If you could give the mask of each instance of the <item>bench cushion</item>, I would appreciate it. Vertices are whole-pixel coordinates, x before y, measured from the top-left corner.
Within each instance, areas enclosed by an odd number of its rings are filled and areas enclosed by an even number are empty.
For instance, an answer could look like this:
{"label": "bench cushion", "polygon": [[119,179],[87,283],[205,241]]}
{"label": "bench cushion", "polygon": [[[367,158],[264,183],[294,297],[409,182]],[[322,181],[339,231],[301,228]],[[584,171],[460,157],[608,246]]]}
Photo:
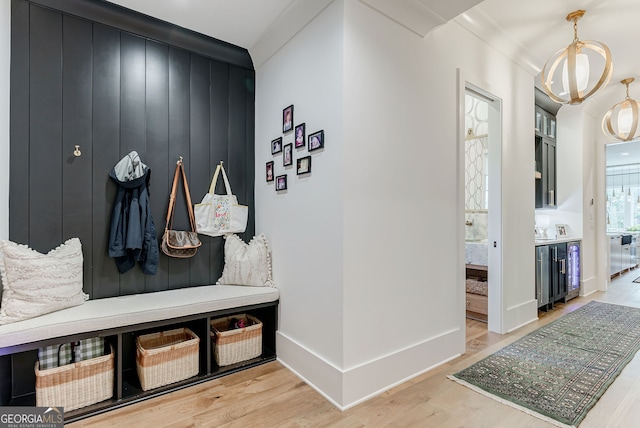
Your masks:
{"label": "bench cushion", "polygon": [[88,301],[81,305],[22,321],[0,326],[0,347],[5,347],[76,334],[110,329],[144,323],[263,303],[273,302],[279,300],[279,293],[277,289],[269,287],[260,287],[217,285],[209,285],[156,292],[92,300]]}

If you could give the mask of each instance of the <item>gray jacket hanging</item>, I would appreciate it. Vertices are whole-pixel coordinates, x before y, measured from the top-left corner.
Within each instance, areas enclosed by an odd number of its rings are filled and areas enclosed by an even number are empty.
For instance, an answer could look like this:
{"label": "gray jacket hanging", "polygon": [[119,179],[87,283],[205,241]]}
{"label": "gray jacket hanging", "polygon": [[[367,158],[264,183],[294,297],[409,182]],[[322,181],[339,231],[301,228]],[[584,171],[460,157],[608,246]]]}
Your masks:
{"label": "gray jacket hanging", "polygon": [[156,231],[150,207],[148,190],[150,175],[150,169],[141,161],[137,152],[133,151],[117,163],[108,176],[118,185],[118,189],[113,208],[111,219],[108,253],[110,257],[114,258],[119,272],[124,273],[132,269],[138,261],[144,274],[152,275],[156,274],[159,258],[159,252]]}

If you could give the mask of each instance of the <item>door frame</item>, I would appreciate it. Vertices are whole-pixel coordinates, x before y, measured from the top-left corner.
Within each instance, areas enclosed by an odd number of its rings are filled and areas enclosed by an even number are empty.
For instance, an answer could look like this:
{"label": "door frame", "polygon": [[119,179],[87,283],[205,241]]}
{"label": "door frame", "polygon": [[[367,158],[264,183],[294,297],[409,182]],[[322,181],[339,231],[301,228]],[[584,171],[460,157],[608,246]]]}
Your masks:
{"label": "door frame", "polygon": [[[462,272],[461,286],[462,292],[461,300],[462,306],[466,308],[466,289],[465,284],[466,274],[464,270],[465,260],[465,234],[464,228],[465,200],[465,133],[464,106],[467,89],[489,101],[489,135],[488,139],[489,151],[488,244],[489,248],[488,261],[488,331],[500,333],[505,333],[504,328],[503,288],[502,279],[503,275],[502,222],[502,99],[498,97],[486,89],[490,85],[474,82],[462,73],[458,68],[458,188],[459,192],[458,207],[459,228],[458,229],[460,249],[458,255]],[[462,310],[463,322],[466,315],[466,310]]]}

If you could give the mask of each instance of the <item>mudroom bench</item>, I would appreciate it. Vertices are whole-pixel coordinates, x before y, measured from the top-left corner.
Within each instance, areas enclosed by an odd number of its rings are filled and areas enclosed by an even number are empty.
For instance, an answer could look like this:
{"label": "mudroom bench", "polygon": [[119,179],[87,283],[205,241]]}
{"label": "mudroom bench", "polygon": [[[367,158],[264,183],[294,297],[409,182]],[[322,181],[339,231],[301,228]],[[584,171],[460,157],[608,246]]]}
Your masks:
{"label": "mudroom bench", "polygon": [[[115,356],[114,389],[113,398],[65,413],[65,422],[70,422],[222,376],[274,360],[276,356],[275,339],[279,293],[276,288],[220,285],[211,285],[100,299],[90,300],[81,305],[27,320],[0,326],[0,406],[35,406],[35,367],[39,348],[95,337],[103,337],[112,348]],[[192,331],[199,337],[199,372],[195,377],[146,391],[142,390],[136,370],[136,336],[185,327]],[[221,367],[216,364],[210,332],[212,319],[248,313],[262,322],[262,353],[259,357]]]}

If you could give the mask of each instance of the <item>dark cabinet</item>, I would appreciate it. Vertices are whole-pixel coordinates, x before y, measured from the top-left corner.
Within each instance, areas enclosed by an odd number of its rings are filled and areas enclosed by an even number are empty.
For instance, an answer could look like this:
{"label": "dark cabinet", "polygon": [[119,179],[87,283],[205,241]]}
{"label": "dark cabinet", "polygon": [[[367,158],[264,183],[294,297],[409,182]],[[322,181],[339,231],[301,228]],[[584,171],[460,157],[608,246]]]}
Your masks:
{"label": "dark cabinet", "polygon": [[536,246],[536,270],[535,274],[536,284],[536,296],[538,303],[538,307],[549,305],[550,285],[550,268],[549,245],[542,245],[540,246]]}
{"label": "dark cabinet", "polygon": [[567,294],[567,277],[566,273],[567,261],[567,243],[550,244],[550,258],[551,256],[550,267],[551,272],[550,279],[550,305],[559,300],[564,298]]}
{"label": "dark cabinet", "polygon": [[[567,243],[553,243],[555,244],[542,245],[536,247],[536,296],[538,300],[538,307],[544,310],[553,308],[554,303],[567,297],[568,291],[568,278],[567,271],[568,267],[567,256]],[[574,274],[578,276],[578,289],[579,287],[579,270]]]}
{"label": "dark cabinet", "polygon": [[534,123],[535,121],[535,208],[555,208],[557,204],[557,182],[556,178],[557,160],[556,154],[557,144],[557,127],[556,114],[560,105],[554,102],[545,94],[536,88],[535,97],[536,102]]}
{"label": "dark cabinet", "polygon": [[557,199],[556,186],[556,149],[555,126],[555,117],[537,106],[536,111],[536,121],[537,123],[539,114],[542,118],[541,130],[536,129],[535,144],[535,164],[536,168],[535,177],[535,208],[555,208]]}

